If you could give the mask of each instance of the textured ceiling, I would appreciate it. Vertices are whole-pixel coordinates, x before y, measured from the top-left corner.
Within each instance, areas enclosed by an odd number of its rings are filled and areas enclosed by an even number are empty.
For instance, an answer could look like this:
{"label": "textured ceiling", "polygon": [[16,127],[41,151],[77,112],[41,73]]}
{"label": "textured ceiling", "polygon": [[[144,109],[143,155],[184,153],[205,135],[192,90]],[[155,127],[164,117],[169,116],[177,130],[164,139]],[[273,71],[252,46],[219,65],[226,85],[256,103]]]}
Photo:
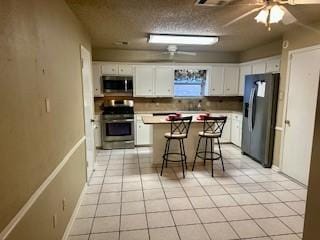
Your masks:
{"label": "textured ceiling", "polygon": [[[93,47],[98,48],[128,49],[143,50],[154,50],[165,49],[166,45],[156,45],[147,43],[147,33],[185,34],[204,35],[215,35],[220,36],[220,42],[213,46],[179,46],[179,50],[208,51],[242,51],[260,45],[281,37],[283,32],[293,27],[293,25],[286,26],[282,24],[274,24],[270,33],[263,24],[256,24],[254,20],[254,14],[227,28],[221,26],[236,17],[254,8],[255,6],[244,4],[255,0],[235,0],[232,5],[220,7],[200,7],[194,5],[195,0],[66,0],[67,3],[84,24],[91,36]],[[303,23],[308,23],[320,21],[320,5],[301,5],[299,6],[287,6],[290,11]],[[118,41],[126,41],[130,43],[126,46],[119,46],[114,43]]]}

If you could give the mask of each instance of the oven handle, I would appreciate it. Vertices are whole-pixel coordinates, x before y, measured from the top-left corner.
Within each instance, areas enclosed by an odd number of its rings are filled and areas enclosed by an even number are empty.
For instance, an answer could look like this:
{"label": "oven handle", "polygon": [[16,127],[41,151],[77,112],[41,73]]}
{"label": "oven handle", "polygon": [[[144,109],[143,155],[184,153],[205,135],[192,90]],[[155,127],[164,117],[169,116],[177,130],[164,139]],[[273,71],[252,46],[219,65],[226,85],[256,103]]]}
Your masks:
{"label": "oven handle", "polygon": [[132,122],[135,120],[133,119],[123,119],[119,120],[104,120],[105,123],[115,123],[128,122]]}

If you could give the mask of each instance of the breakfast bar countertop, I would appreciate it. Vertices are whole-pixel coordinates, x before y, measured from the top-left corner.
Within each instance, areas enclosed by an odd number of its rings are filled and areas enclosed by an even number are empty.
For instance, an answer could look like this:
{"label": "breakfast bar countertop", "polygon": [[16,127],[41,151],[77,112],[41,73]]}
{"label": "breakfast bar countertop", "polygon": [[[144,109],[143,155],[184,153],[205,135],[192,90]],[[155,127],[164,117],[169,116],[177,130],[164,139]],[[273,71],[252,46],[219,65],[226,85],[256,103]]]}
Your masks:
{"label": "breakfast bar countertop", "polygon": [[[144,124],[170,124],[170,121],[166,120],[166,117],[168,116],[142,116],[142,120]],[[197,120],[197,116],[200,114],[195,114],[197,115],[192,114],[193,116],[192,123],[203,123],[203,121],[201,120]],[[182,117],[190,116],[190,114],[183,114]]]}

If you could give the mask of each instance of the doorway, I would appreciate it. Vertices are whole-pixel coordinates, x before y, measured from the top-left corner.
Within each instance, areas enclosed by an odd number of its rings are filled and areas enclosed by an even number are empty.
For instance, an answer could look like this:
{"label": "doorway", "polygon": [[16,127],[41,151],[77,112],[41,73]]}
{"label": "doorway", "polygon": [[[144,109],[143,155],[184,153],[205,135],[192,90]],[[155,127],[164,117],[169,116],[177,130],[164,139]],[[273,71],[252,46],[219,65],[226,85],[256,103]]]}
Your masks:
{"label": "doorway", "polygon": [[287,105],[285,119],[284,139],[282,163],[281,168],[282,172],[306,185],[308,184],[313,137],[315,122],[315,116],[318,92],[319,79],[320,75],[320,46],[296,50],[289,53],[288,72],[288,86]]}
{"label": "doorway", "polygon": [[95,160],[95,155],[94,128],[94,106],[93,97],[92,74],[92,66],[91,55],[89,51],[85,47],[81,46],[81,57],[83,89],[84,111],[85,137],[86,135],[86,150],[87,172],[87,181],[90,178],[94,170]]}

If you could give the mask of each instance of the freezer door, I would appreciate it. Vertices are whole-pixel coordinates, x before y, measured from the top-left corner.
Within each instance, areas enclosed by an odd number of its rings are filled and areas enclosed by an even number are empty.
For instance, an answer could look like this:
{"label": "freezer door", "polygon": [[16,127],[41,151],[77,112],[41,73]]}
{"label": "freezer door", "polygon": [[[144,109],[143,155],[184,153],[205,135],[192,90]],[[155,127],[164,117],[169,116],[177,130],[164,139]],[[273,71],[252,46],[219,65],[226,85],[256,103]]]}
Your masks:
{"label": "freezer door", "polygon": [[241,145],[243,154],[244,153],[250,155],[251,150],[251,137],[250,118],[250,111],[251,107],[250,103],[252,98],[252,91],[254,88],[254,83],[255,79],[254,77],[250,75],[251,76],[246,76],[245,85],[245,89],[243,101],[243,115],[242,136],[242,141]]}
{"label": "freezer door", "polygon": [[[277,80],[275,79],[273,74],[266,74],[262,75],[257,75],[255,82],[256,87],[257,91],[254,97],[253,106],[253,122],[251,138],[250,154],[253,158],[261,163],[265,167],[271,167],[272,163],[273,153],[273,147],[274,131],[276,108],[276,102],[278,90],[275,86],[276,86]],[[263,91],[259,91],[259,87],[263,86]],[[260,83],[264,82],[265,86]]]}

